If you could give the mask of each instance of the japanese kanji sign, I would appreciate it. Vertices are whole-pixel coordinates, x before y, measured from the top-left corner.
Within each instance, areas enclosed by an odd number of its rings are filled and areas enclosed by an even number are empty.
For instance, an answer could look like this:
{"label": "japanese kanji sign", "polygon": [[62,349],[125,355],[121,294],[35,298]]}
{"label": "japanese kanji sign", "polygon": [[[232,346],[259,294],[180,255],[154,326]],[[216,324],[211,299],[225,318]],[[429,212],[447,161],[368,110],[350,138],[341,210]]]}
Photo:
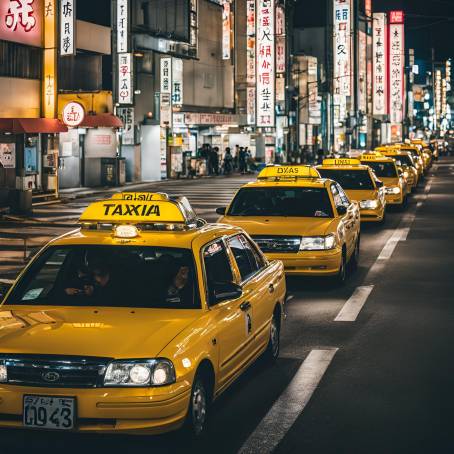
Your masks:
{"label": "japanese kanji sign", "polygon": [[43,0],[0,0],[0,40],[4,40],[16,42],[39,47],[42,45],[42,36]]}
{"label": "japanese kanji sign", "polygon": [[352,66],[351,57],[351,0],[334,0],[334,93],[338,95],[351,96],[352,77],[351,64]]}
{"label": "japanese kanji sign", "polygon": [[247,0],[247,58],[247,80],[248,84],[256,84],[256,42],[255,33],[256,35],[255,26],[255,12],[256,8],[255,4],[255,0]]}
{"label": "japanese kanji sign", "polygon": [[75,102],[69,102],[64,106],[62,114],[62,119],[64,124],[71,127],[76,127],[80,125],[84,119],[85,115],[85,110],[83,106],[79,103]]}
{"label": "japanese kanji sign", "polygon": [[286,39],[285,16],[285,12],[283,6],[278,6],[276,9],[276,70],[277,74],[286,72]]}
{"label": "japanese kanji sign", "polygon": [[[390,121],[397,124],[403,122],[404,108],[403,102],[404,96],[404,62],[405,58],[404,35],[404,27],[403,23],[390,23],[389,28],[389,79],[390,83],[389,90],[389,107]],[[395,12],[391,12],[391,17]]]}
{"label": "japanese kanji sign", "polygon": [[178,58],[173,58],[172,65],[172,105],[176,107],[181,107],[183,104],[183,60]]}
{"label": "japanese kanji sign", "polygon": [[256,114],[256,123],[258,127],[275,127],[275,25],[275,0],[257,0],[256,23],[256,69],[257,73],[256,90],[257,105]]}
{"label": "japanese kanji sign", "polygon": [[385,13],[374,13],[373,18],[373,115],[385,115],[388,113],[387,106],[388,95],[387,74],[387,22]]}
{"label": "japanese kanji sign", "polygon": [[123,107],[117,109],[117,114],[121,119],[124,125],[122,133],[122,145],[134,145],[134,107]]}
{"label": "japanese kanji sign", "polygon": [[118,103],[121,105],[128,105],[133,103],[133,94],[132,61],[132,55],[129,53],[118,53]]}
{"label": "japanese kanji sign", "polygon": [[76,21],[75,6],[75,0],[61,0],[60,5],[60,55],[62,56],[75,55],[76,51],[75,40],[75,25]]}
{"label": "japanese kanji sign", "polygon": [[129,0],[117,0],[117,49],[117,53],[128,52],[128,31],[129,9]]}
{"label": "japanese kanji sign", "polygon": [[222,40],[222,58],[225,60],[229,60],[231,57],[231,7],[230,0],[224,0],[223,7],[222,23],[223,27]]}
{"label": "japanese kanji sign", "polygon": [[160,122],[162,127],[172,127],[172,57],[162,57],[160,61]]}

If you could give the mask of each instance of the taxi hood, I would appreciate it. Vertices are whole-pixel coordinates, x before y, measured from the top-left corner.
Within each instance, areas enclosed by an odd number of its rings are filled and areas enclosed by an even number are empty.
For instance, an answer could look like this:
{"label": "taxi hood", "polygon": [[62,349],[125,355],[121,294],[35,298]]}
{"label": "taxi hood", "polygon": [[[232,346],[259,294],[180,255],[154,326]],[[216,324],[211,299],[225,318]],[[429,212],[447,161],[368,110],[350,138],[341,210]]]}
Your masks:
{"label": "taxi hood", "polygon": [[13,306],[2,306],[0,313],[0,353],[45,354],[91,356],[122,358],[154,358],[183,330],[202,314],[202,310],[104,308],[44,307],[30,309],[25,307]]}
{"label": "taxi hood", "polygon": [[244,217],[226,216],[219,221],[225,223],[243,228],[249,235],[278,235],[301,236],[319,236],[328,234],[331,226],[337,221],[333,218],[320,218],[264,217]]}
{"label": "taxi hood", "polygon": [[359,202],[365,200],[373,200],[377,198],[377,190],[345,190],[345,191],[348,196],[350,200]]}

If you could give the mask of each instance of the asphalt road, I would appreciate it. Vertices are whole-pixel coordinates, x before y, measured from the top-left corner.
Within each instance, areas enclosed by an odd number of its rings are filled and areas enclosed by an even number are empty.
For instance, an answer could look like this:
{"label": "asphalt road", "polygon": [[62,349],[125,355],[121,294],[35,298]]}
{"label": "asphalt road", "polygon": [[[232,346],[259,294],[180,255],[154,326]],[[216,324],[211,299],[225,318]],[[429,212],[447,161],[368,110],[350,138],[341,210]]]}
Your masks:
{"label": "asphalt road", "polygon": [[[176,433],[155,437],[103,436],[14,431],[0,431],[0,453],[99,452],[118,453],[122,452],[167,453],[193,452],[220,453],[250,452],[255,453],[443,453],[454,452],[454,435],[452,417],[454,406],[454,184],[454,158],[443,158],[431,171],[424,186],[414,195],[405,211],[390,210],[385,226],[367,226],[363,228],[360,267],[343,288],[337,289],[320,280],[295,278],[287,281],[292,298],[287,305],[288,315],[282,335],[281,357],[273,367],[259,361],[214,404],[209,432],[204,440],[193,445]],[[197,193],[206,218],[213,207],[223,203],[241,181],[237,178],[189,183],[184,189],[190,197]],[[58,213],[62,207],[48,208]]]}

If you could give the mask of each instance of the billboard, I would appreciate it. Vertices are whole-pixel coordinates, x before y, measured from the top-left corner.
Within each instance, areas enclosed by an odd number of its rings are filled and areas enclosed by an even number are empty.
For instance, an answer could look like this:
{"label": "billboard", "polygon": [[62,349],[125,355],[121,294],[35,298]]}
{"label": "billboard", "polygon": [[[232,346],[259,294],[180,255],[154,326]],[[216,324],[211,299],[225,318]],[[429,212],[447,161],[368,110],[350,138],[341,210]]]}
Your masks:
{"label": "billboard", "polygon": [[352,92],[352,74],[351,67],[352,63],[351,42],[351,0],[334,0],[334,93],[338,95],[351,96]]}
{"label": "billboard", "polygon": [[389,37],[389,108],[390,120],[392,124],[398,124],[403,121],[404,113],[404,73],[405,53],[404,34],[403,13],[400,11],[392,11],[390,14]]}
{"label": "billboard", "polygon": [[373,115],[386,115],[388,112],[388,101],[387,58],[387,19],[385,13],[374,13],[373,18]]}

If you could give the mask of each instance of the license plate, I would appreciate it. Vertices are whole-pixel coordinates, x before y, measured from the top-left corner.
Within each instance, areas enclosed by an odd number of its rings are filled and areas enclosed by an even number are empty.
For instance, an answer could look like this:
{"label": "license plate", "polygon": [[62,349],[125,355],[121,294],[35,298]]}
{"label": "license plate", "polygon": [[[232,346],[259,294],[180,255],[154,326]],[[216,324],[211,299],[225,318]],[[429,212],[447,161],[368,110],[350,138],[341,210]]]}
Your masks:
{"label": "license plate", "polygon": [[34,428],[50,429],[69,430],[74,428],[75,410],[75,398],[71,397],[49,396],[25,395],[23,401],[23,423],[25,427]]}

